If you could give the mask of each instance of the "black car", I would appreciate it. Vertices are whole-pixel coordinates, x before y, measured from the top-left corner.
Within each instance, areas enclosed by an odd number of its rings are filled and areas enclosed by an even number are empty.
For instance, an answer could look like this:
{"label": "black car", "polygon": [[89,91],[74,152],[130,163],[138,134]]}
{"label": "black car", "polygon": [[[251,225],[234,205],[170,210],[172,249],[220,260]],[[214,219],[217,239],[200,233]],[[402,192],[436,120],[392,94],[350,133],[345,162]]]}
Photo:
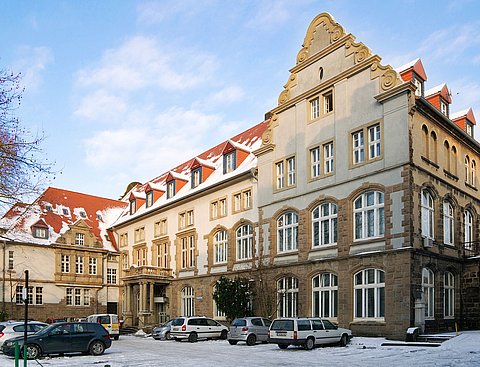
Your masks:
{"label": "black car", "polygon": [[[53,324],[36,333],[27,337],[27,359],[36,359],[43,355],[65,353],[84,353],[88,352],[94,355],[101,355],[105,350],[111,346],[112,342],[109,334],[102,325],[96,323],[80,322],[66,322]],[[9,339],[2,345],[2,350],[5,355],[14,356],[15,352],[15,343],[19,343],[21,352],[23,352],[23,336]]]}

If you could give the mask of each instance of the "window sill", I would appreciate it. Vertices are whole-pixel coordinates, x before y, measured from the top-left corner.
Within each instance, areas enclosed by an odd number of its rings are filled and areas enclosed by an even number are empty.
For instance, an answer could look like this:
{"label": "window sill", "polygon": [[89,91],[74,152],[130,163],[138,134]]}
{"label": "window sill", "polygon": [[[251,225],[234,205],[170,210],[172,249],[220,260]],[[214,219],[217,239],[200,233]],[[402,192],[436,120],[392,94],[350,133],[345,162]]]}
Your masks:
{"label": "window sill", "polygon": [[439,165],[427,158],[428,157],[421,156],[421,159],[428,164],[436,168],[437,170],[439,167]]}
{"label": "window sill", "polygon": [[386,325],[385,318],[356,318],[358,319],[354,319],[350,324],[351,325],[366,325],[373,324],[377,325],[381,324]]}
{"label": "window sill", "polygon": [[445,176],[457,182],[460,179],[457,176],[447,170],[444,169],[444,172]]}
{"label": "window sill", "polygon": [[479,191],[478,190],[475,186],[472,185],[467,182],[465,182],[466,187],[467,187],[475,191]]}
{"label": "window sill", "polygon": [[281,188],[276,188],[275,186],[274,190],[273,194],[278,193],[286,191],[290,189],[296,188],[296,184],[294,185],[292,185]]}

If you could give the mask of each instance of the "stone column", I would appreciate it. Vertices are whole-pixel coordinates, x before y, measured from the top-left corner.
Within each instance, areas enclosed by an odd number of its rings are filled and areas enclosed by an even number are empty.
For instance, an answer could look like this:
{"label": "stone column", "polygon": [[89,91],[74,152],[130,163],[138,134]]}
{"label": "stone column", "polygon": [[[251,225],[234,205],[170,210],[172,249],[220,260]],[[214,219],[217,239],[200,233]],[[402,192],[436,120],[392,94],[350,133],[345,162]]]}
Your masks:
{"label": "stone column", "polygon": [[154,310],[154,282],[150,283],[150,302],[149,309],[153,316]]}

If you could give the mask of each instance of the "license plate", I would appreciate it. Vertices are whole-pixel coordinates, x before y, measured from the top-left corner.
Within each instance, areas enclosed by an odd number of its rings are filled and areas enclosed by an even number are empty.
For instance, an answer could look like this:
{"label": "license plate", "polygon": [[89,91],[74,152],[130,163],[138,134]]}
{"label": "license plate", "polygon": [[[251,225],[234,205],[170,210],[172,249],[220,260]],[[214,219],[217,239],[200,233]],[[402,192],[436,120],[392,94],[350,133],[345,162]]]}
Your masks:
{"label": "license plate", "polygon": [[276,332],[277,336],[285,336],[288,334],[285,332],[277,332],[277,334]]}

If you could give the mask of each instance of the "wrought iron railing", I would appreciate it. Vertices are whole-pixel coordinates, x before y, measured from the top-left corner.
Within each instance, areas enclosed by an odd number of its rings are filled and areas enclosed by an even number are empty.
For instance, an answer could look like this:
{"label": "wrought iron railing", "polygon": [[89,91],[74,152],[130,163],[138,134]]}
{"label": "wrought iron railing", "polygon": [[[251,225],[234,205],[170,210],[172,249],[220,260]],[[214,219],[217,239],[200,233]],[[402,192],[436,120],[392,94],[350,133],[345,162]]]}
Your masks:
{"label": "wrought iron railing", "polygon": [[473,241],[469,242],[465,242],[461,244],[462,248],[462,256],[465,258],[470,258],[475,257],[480,255],[480,241]]}

